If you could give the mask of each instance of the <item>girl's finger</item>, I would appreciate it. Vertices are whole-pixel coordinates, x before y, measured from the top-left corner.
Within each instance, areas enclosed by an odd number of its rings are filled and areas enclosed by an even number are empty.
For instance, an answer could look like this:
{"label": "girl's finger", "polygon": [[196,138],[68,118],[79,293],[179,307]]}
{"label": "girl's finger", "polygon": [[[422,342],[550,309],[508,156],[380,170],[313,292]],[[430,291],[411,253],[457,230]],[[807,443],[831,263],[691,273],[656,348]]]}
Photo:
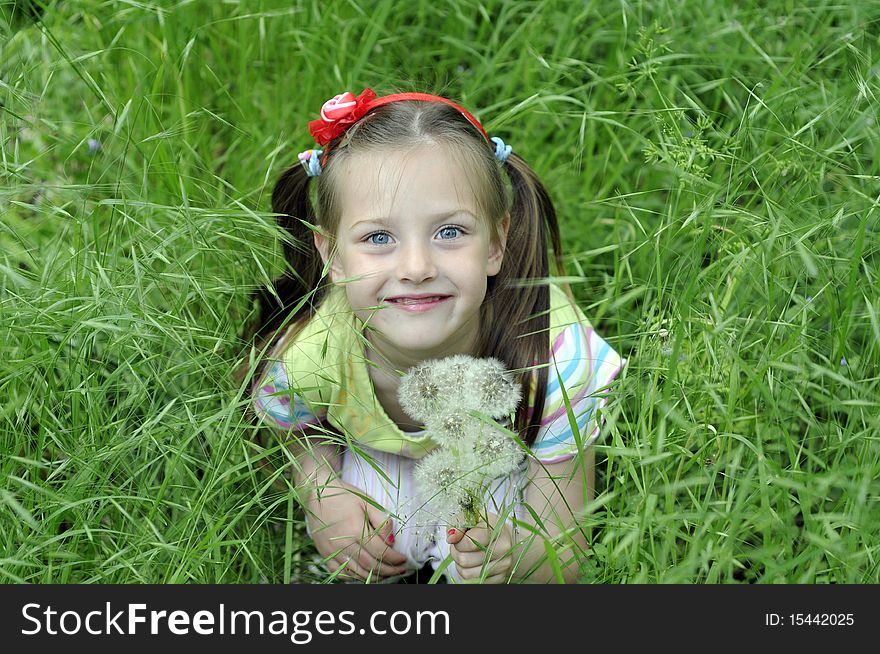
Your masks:
{"label": "girl's finger", "polygon": [[464,537],[459,540],[453,546],[461,552],[486,552],[489,534],[485,529],[479,528],[475,528],[464,531]]}
{"label": "girl's finger", "polygon": [[394,542],[394,522],[391,515],[385,513],[369,503],[365,502],[364,507],[367,522],[372,530],[370,535],[376,535],[381,540],[392,546]]}
{"label": "girl's finger", "polygon": [[[335,560],[340,566],[350,558],[357,564],[362,576],[366,579],[367,571],[373,570],[373,576],[396,576],[404,573],[409,569],[398,564],[384,564],[363,544],[349,541],[349,544],[325,555],[329,561]],[[383,547],[380,540],[376,539],[376,543],[371,547],[380,554]],[[406,557],[400,553],[401,558],[406,562]],[[354,569],[351,565],[349,569]]]}
{"label": "girl's finger", "polygon": [[447,532],[447,543],[453,545],[459,543],[463,539],[465,535],[467,530],[460,529],[454,528],[449,528]]}
{"label": "girl's finger", "polygon": [[[358,561],[362,568],[373,570],[375,574],[386,577],[396,576],[401,574],[405,574],[409,569],[406,564],[406,557],[396,552],[393,554],[398,555],[402,558],[402,562],[393,564],[387,563],[373,555],[370,549],[366,546],[362,551],[361,555]],[[382,547],[379,545],[372,545],[366,544],[370,547]]]}
{"label": "girl's finger", "polygon": [[393,532],[393,520],[391,516],[383,513],[371,504],[365,502],[364,507],[367,520],[372,529],[370,537],[363,539],[365,549],[375,558],[389,566],[400,566],[408,561],[406,556],[393,549],[395,538]]}
{"label": "girl's finger", "polygon": [[453,559],[460,568],[475,568],[479,569],[483,565],[485,558],[481,553],[473,552],[458,552],[453,549],[451,551]]}
{"label": "girl's finger", "polygon": [[383,540],[380,536],[376,535],[366,540],[363,546],[366,551],[374,558],[390,567],[398,567],[406,563],[407,556],[393,549],[389,543]]}
{"label": "girl's finger", "polygon": [[337,559],[333,559],[327,562],[327,567],[331,573],[337,573],[342,567],[342,570],[335,576],[342,579],[353,579],[362,581],[366,579],[366,571],[361,568],[354,560],[347,557],[341,560]]}
{"label": "girl's finger", "polygon": [[345,569],[339,573],[339,577],[374,583],[383,580],[385,576],[378,573],[368,566],[367,569],[354,558],[345,557],[343,560],[335,559],[331,562],[335,565],[327,564],[332,573],[341,568]]}
{"label": "girl's finger", "polygon": [[[373,571],[373,575],[378,575],[387,577],[399,575],[405,573],[408,569],[405,564],[407,560],[405,555],[393,551],[377,537],[372,537],[362,544],[358,543],[354,546],[356,549],[349,548],[348,553],[356,552],[356,561],[363,570]],[[394,563],[387,563],[383,561],[383,555],[391,557]],[[389,551],[394,553],[389,555]]]}
{"label": "girl's finger", "polygon": [[509,575],[509,566],[504,565],[492,564],[485,567],[481,564],[469,567],[459,567],[459,572],[464,578],[477,579],[483,579],[483,583],[506,583]]}
{"label": "girl's finger", "polygon": [[467,570],[470,578],[479,578],[484,568],[487,576],[500,575],[504,575],[509,571],[511,563],[509,558],[502,554],[495,558],[487,561],[487,554],[483,552],[463,552],[457,551],[454,547],[450,549],[450,553],[453,559],[460,571]]}

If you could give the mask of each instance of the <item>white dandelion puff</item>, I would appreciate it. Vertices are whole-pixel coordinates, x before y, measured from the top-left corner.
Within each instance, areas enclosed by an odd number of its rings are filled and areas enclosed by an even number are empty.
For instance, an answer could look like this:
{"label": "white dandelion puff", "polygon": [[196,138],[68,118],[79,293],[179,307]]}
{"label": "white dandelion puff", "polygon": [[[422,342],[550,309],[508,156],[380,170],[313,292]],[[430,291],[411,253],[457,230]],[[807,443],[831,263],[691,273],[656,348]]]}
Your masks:
{"label": "white dandelion puff", "polygon": [[517,469],[524,456],[519,444],[496,420],[509,418],[516,411],[521,399],[521,390],[514,377],[497,358],[478,359],[463,354],[425,362],[414,367],[402,378],[398,393],[401,408],[409,415],[425,424],[428,436],[438,445],[437,449],[420,461],[415,470],[415,482],[425,504],[425,508],[436,520],[461,526],[476,525],[483,508],[483,499],[493,480],[509,475]]}
{"label": "white dandelion puff", "polygon": [[472,374],[468,377],[466,386],[472,395],[477,398],[478,406],[474,407],[495,419],[505,418],[515,411],[521,400],[521,389],[510,372],[506,369],[501,361],[493,358],[487,358],[477,361]]}
{"label": "white dandelion puff", "polygon": [[517,469],[522,459],[523,453],[518,443],[505,432],[492,425],[484,424],[482,432],[473,444],[473,452],[478,460],[485,462],[480,472],[490,481],[495,478],[508,475]]}
{"label": "white dandelion puff", "polygon": [[438,520],[448,524],[455,521],[461,513],[465,499],[466,491],[465,487],[461,482],[457,459],[451,451],[440,448],[423,458],[414,471],[415,481],[425,501],[425,509]]}
{"label": "white dandelion puff", "polygon": [[432,416],[426,423],[426,428],[438,445],[442,447],[455,447],[461,443],[472,441],[481,428],[480,420],[460,410],[444,411]]}
{"label": "white dandelion puff", "polygon": [[477,524],[482,504],[482,499],[489,480],[486,475],[486,463],[477,456],[472,446],[469,447],[453,448],[439,447],[419,462],[414,471],[414,479],[424,502],[421,510],[431,516],[436,522],[466,526]]}
{"label": "white dandelion puff", "polygon": [[426,361],[414,367],[405,375],[401,379],[398,389],[398,398],[402,409],[411,417],[425,423],[449,402],[444,396],[443,382],[437,376],[434,361]]}
{"label": "white dandelion puff", "polygon": [[476,358],[466,355],[454,355],[436,361],[433,367],[438,381],[446,392],[447,408],[467,411],[479,408],[479,399],[473,395],[472,391],[467,382],[479,365]]}

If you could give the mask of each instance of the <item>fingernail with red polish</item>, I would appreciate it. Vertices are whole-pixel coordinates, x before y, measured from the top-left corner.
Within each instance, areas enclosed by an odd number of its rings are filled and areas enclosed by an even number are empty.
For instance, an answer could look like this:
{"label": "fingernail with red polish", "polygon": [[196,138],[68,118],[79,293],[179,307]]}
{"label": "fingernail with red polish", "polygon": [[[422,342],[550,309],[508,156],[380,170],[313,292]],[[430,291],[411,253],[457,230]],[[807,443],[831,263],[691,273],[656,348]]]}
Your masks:
{"label": "fingernail with red polish", "polygon": [[392,534],[390,534],[387,539],[387,542],[391,545],[393,545],[395,541],[394,535]]}
{"label": "fingernail with red polish", "polygon": [[448,535],[453,535],[456,533],[456,529],[452,528],[448,530]]}

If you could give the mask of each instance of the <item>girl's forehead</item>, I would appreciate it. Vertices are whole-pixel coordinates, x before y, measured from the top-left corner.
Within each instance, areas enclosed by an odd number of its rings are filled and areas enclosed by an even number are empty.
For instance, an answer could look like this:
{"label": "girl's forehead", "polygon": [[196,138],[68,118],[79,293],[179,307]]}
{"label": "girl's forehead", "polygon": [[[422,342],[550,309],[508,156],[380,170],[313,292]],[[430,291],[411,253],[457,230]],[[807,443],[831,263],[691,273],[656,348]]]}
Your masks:
{"label": "girl's forehead", "polygon": [[454,175],[460,167],[456,165],[455,159],[447,148],[437,144],[422,144],[408,148],[360,151],[348,155],[344,163],[346,177],[357,186],[365,185],[356,182],[369,182],[377,179],[387,184],[406,177],[419,177],[428,174],[435,174],[438,170]]}
{"label": "girl's forehead", "polygon": [[349,150],[347,154],[347,162],[356,159],[378,161],[395,159],[412,160],[422,160],[432,158],[443,158],[451,156],[450,149],[447,145],[435,142],[420,142],[405,146],[389,146],[385,147],[375,146],[359,148],[355,151]]}
{"label": "girl's forehead", "polygon": [[436,145],[424,145],[404,150],[370,151],[350,154],[344,162],[339,193],[343,219],[359,220],[366,216],[382,215],[391,216],[398,212],[411,212],[419,208],[429,213],[453,207],[460,207],[478,215],[478,204],[472,180],[455,161],[447,149]]}

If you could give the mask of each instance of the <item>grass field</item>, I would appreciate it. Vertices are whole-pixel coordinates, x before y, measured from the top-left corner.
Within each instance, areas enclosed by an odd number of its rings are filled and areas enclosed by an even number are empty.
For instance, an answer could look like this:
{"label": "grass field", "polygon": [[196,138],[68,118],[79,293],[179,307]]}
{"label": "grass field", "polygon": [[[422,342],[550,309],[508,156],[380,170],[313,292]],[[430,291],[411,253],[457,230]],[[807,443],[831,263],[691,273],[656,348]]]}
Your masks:
{"label": "grass field", "polygon": [[533,166],[554,195],[573,289],[594,325],[630,363],[606,409],[606,429],[597,447],[598,498],[585,517],[593,542],[580,580],[601,583],[877,583],[880,576],[880,348],[878,265],[880,181],[880,2],[705,0],[314,2],[0,2],[0,579],[6,582],[219,583],[327,581],[308,567],[313,556],[295,501],[258,474],[241,411],[244,390],[230,380],[250,293],[282,271],[279,234],[269,210],[269,193],[279,173],[313,143],[306,127],[324,100],[344,90],[422,90],[457,99]]}

